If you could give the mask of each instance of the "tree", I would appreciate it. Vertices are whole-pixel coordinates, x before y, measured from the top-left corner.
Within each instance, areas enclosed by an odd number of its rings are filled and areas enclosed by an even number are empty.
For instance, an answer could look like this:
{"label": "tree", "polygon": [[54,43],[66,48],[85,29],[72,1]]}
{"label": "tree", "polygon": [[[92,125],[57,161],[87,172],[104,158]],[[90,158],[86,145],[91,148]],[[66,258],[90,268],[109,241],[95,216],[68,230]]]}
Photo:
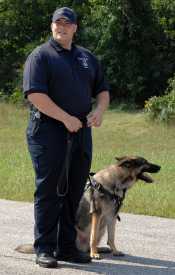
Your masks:
{"label": "tree", "polygon": [[1,55],[0,64],[0,90],[3,89],[7,93],[11,93],[13,88],[16,83],[16,76],[18,81],[19,70],[21,69],[22,65],[27,54],[37,45],[43,42],[50,33],[50,28],[51,16],[56,7],[64,5],[70,5],[72,1],[39,0],[4,0],[0,2],[0,30],[1,28],[0,37],[0,57]]}
{"label": "tree", "polygon": [[167,81],[173,74],[175,70],[175,45],[174,41],[175,37],[174,24],[175,3],[174,0],[143,0],[138,2],[137,0],[76,0],[72,1],[64,0],[57,1],[53,0],[4,0],[0,2],[0,54],[2,57],[0,61],[0,90],[3,89],[7,93],[11,93],[15,87],[21,83],[22,66],[27,55],[35,46],[40,44],[46,40],[50,34],[50,25],[52,13],[57,6],[66,6],[73,7],[79,15],[79,31],[75,41],[91,50],[102,60],[111,88],[112,96],[118,100],[123,100],[133,102],[142,106],[145,100],[151,96],[163,94],[166,89]]}

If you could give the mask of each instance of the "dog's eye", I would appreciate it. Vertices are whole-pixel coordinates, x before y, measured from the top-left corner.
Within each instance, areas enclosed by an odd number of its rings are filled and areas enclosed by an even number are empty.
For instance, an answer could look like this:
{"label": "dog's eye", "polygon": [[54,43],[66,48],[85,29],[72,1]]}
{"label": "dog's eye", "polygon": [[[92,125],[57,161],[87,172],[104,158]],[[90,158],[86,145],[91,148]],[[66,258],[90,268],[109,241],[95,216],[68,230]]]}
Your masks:
{"label": "dog's eye", "polygon": [[139,166],[138,167],[146,164],[146,161],[143,159],[139,159],[135,160],[135,166]]}
{"label": "dog's eye", "polygon": [[126,161],[123,163],[123,167],[124,166],[128,168],[130,168],[132,165],[131,161]]}

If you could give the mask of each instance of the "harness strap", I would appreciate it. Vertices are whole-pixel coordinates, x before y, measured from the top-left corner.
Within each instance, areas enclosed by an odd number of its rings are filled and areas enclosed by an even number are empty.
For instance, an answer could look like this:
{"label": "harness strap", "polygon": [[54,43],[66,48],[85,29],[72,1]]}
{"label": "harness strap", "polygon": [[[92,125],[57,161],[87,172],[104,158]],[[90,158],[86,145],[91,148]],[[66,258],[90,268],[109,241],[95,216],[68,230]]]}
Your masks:
{"label": "harness strap", "polygon": [[[107,190],[107,189],[103,187],[103,185],[98,182],[93,178],[89,177],[91,176],[91,172],[88,178],[89,178],[89,185],[91,186],[96,190],[103,194],[105,194],[111,198],[111,199],[115,199],[117,196],[117,198],[120,196],[118,196],[114,194],[113,194]],[[93,172],[92,174],[94,174]]]}
{"label": "harness strap", "polygon": [[[108,196],[112,200],[113,200],[116,206],[115,212],[117,213],[122,205],[122,203],[125,197],[126,193],[126,187],[123,191],[123,196],[121,197],[118,195],[110,193],[107,189],[106,189],[98,182],[93,178],[91,178],[91,175],[94,175],[94,173],[90,173],[89,177],[89,183],[88,183],[86,188],[92,187],[91,190],[91,210],[90,212],[96,211],[94,196],[93,197],[94,190],[95,190],[103,194]],[[120,218],[119,215],[117,215],[117,218],[120,222]]]}

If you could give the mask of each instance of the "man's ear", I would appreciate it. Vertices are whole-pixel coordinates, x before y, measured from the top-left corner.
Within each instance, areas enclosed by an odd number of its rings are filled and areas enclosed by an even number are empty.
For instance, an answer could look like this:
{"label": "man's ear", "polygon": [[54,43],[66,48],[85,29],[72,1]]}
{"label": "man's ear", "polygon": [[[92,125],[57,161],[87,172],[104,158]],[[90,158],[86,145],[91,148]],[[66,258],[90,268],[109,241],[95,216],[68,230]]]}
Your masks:
{"label": "man's ear", "polygon": [[78,27],[76,23],[74,26],[74,33],[78,32],[77,31],[77,29]]}
{"label": "man's ear", "polygon": [[53,25],[53,21],[50,26],[50,27],[52,31]]}

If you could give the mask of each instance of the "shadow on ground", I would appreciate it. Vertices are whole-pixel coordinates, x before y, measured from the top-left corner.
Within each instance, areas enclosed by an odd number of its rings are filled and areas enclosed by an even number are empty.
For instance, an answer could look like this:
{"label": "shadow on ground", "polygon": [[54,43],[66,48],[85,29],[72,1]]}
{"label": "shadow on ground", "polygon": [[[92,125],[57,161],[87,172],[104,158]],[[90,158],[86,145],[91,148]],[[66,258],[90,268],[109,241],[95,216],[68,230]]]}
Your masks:
{"label": "shadow on ground", "polygon": [[[117,274],[119,271],[122,275],[124,274],[128,274],[133,275],[131,274],[146,275],[158,274],[169,275],[175,275],[175,262],[169,261],[160,260],[156,259],[140,257],[128,255],[124,255],[126,256],[124,257],[118,258],[120,257],[105,256],[105,257],[108,261],[107,263],[101,262],[103,261],[98,261],[92,262],[92,264],[84,266],[77,266],[70,265],[70,267],[78,270],[82,270],[86,271],[93,272],[100,274]],[[109,260],[112,260],[112,263],[109,262]],[[114,260],[116,260],[116,263],[114,263]]]}
{"label": "shadow on ground", "polygon": [[[85,264],[74,264],[62,262],[58,262],[58,269],[66,268],[67,269],[76,270],[82,272],[82,271],[91,272],[97,274],[115,274],[115,275],[119,274],[126,275],[124,274],[137,275],[153,275],[157,274],[162,275],[175,275],[175,262],[150,258],[140,257],[129,255],[127,254],[123,257],[116,257],[109,255],[105,255],[102,260],[96,261],[92,261],[92,263],[84,265]],[[10,259],[11,258],[18,260],[22,260],[33,263],[33,259],[29,259],[21,257],[20,258],[12,256],[3,256]],[[103,261],[107,260],[107,262]],[[116,263],[113,262],[116,261]]]}

